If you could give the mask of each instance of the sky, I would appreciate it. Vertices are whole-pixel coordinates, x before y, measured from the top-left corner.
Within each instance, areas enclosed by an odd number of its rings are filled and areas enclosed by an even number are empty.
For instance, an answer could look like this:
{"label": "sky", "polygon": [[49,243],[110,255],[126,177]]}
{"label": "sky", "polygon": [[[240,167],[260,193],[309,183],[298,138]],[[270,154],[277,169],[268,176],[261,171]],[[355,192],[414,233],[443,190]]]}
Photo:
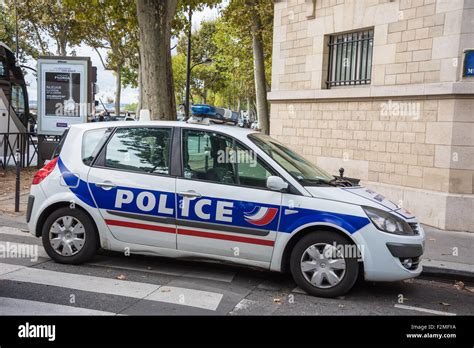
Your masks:
{"label": "sky", "polygon": [[[104,68],[97,53],[91,48],[83,44],[73,47],[78,56],[91,57],[92,65],[97,67],[97,83],[99,92],[96,96],[96,100],[101,99],[105,103],[108,98],[114,99],[115,93],[115,77],[112,71],[103,69]],[[218,9],[212,9],[206,8],[202,11],[193,13],[193,30],[197,29],[202,21],[213,19],[218,16]],[[138,90],[133,88],[128,87],[126,88],[122,88],[121,101],[122,104],[128,104],[138,102]],[[37,101],[37,90],[36,77],[31,72],[27,72],[26,79],[28,86],[29,101]],[[25,64],[36,69],[36,60],[30,60]],[[106,50],[100,50],[104,60],[106,56]]]}

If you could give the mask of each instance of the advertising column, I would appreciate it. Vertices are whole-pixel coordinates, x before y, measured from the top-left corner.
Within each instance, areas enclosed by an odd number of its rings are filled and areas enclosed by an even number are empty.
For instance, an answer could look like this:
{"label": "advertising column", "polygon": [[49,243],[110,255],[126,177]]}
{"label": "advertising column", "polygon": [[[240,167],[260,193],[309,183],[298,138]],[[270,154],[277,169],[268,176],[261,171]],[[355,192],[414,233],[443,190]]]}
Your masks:
{"label": "advertising column", "polygon": [[61,135],[70,125],[87,122],[88,108],[88,76],[89,58],[84,58],[73,57],[57,59],[43,58],[38,60],[38,135]]}

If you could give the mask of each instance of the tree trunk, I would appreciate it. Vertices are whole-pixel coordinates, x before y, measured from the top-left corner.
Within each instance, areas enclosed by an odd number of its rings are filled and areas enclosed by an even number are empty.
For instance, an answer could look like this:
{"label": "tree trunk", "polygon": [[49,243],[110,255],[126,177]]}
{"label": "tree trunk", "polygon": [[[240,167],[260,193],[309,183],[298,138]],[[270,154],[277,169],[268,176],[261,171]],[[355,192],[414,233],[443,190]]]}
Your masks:
{"label": "tree trunk", "polygon": [[116,71],[116,83],[115,102],[115,114],[116,116],[120,116],[120,112],[121,92],[121,67],[122,66],[118,65]]}
{"label": "tree trunk", "polygon": [[269,124],[269,119],[267,97],[264,56],[263,41],[261,30],[261,20],[257,11],[253,11],[252,18],[252,24],[251,28],[252,32],[252,46],[253,50],[254,72],[256,94],[257,114],[261,131],[266,134],[269,134],[270,125]]}
{"label": "tree trunk", "polygon": [[57,39],[57,54],[60,56],[67,56],[67,40],[64,34],[59,33]]}
{"label": "tree trunk", "polygon": [[142,108],[150,110],[151,119],[156,120],[176,120],[176,109],[172,71],[170,46],[171,22],[175,14],[177,4],[177,0],[136,0],[137,10],[137,16],[140,29],[140,58],[141,80]]}

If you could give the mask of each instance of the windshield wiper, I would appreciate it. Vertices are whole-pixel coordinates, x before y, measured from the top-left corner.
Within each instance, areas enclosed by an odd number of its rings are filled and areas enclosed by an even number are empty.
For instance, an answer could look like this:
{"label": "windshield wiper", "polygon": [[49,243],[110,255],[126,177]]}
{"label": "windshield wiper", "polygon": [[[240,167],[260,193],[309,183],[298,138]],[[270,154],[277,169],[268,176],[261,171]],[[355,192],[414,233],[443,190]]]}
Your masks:
{"label": "windshield wiper", "polygon": [[337,186],[335,182],[332,181],[334,180],[315,179],[309,179],[301,178],[297,180],[304,186],[318,186],[322,185],[331,186]]}
{"label": "windshield wiper", "polygon": [[335,185],[333,186],[342,186],[346,187],[353,186],[355,185],[350,181],[349,180],[338,177],[335,176],[334,178],[329,181]]}

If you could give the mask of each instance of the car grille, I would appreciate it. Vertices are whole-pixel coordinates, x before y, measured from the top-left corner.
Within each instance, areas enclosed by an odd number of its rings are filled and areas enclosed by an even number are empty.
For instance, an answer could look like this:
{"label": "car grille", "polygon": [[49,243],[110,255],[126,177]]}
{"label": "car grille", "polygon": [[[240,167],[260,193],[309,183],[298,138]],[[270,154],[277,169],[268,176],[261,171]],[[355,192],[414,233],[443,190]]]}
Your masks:
{"label": "car grille", "polygon": [[408,223],[412,230],[415,235],[419,235],[420,231],[419,230],[419,224],[417,223],[415,223],[411,222],[413,223]]}

